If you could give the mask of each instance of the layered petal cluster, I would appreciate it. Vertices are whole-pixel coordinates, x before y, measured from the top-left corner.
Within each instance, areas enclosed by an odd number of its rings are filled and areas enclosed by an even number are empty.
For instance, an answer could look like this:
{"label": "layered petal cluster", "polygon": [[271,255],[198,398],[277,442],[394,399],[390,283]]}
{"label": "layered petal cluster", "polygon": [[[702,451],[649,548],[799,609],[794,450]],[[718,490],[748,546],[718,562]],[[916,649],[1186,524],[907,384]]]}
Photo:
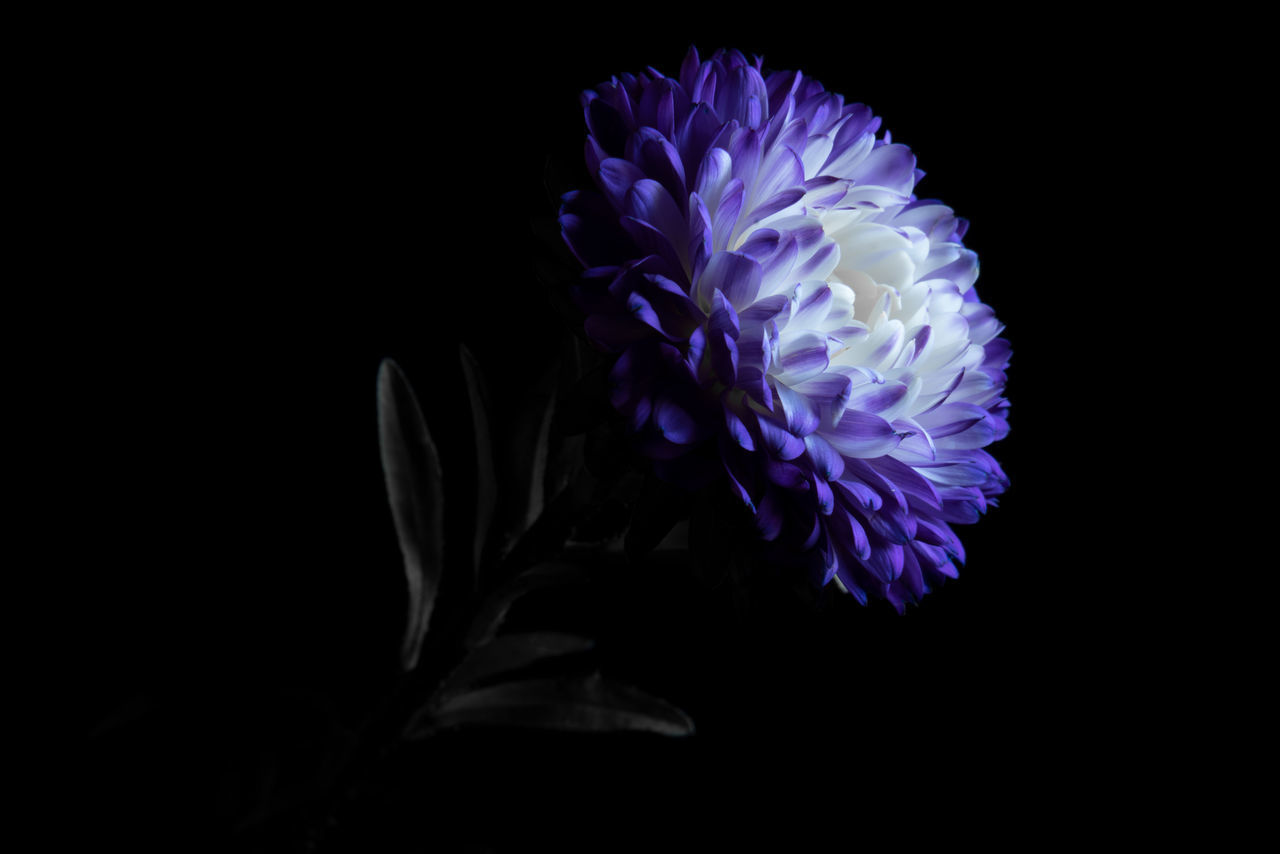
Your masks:
{"label": "layered petal cluster", "polygon": [[762,61],[724,50],[704,61],[691,49],[675,79],[655,71],[621,75],[582,95],[587,130],[585,158],[596,186],[565,194],[560,216],[563,237],[585,268],[576,296],[592,341],[618,356],[611,375],[612,404],[627,418],[662,477],[692,485],[721,481],[751,510],[762,538],[812,571],[819,584],[836,583],[864,603],[872,594],[902,610],[945,577],[955,577],[965,552],[951,526],[976,521],[1008,482],[986,447],[1008,433],[1005,373],[1011,351],[993,311],[977,297],[978,258],[962,242],[968,224],[944,204],[914,195],[921,174],[911,151],[880,130],[880,118],[796,71],[762,73]]}

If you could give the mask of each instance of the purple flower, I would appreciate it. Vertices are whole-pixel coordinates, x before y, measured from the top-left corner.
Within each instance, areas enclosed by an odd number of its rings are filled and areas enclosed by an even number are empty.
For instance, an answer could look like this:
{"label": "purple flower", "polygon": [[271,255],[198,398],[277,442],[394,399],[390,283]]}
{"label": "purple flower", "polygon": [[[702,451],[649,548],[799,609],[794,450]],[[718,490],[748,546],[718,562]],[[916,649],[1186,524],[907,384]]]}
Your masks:
{"label": "purple flower", "polygon": [[944,578],[955,577],[965,552],[951,526],[976,521],[1008,483],[986,446],[1006,435],[1005,371],[1011,351],[992,310],[976,296],[977,257],[961,243],[968,224],[944,204],[914,196],[921,173],[909,148],[892,140],[868,107],[846,101],[797,71],[768,73],[736,51],[720,51],[705,62],[691,49],[675,79],[654,71],[622,75],[583,94],[587,166],[597,186],[564,195],[560,218],[564,239],[586,269],[576,293],[590,339],[618,357],[612,372],[611,398],[661,477],[696,488],[722,483],[751,511],[762,538],[825,585],[833,580],[864,603],[872,593],[902,610]]}

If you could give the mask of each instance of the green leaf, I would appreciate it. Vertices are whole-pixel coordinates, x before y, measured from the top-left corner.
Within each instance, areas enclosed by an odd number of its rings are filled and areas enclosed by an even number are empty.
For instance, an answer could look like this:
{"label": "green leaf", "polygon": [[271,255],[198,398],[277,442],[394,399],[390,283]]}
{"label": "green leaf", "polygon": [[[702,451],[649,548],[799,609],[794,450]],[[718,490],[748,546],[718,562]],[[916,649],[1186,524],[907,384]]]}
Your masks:
{"label": "green leaf", "polygon": [[576,635],[554,632],[530,632],[500,636],[473,650],[447,678],[436,692],[438,702],[461,693],[476,683],[498,674],[516,670],[545,659],[588,651],[594,647],[594,640]]}
{"label": "green leaf", "polygon": [[523,572],[497,590],[482,603],[473,619],[466,641],[468,648],[475,648],[486,644],[494,637],[514,602],[529,591],[559,584],[586,581],[590,574],[588,567],[578,564],[555,562],[540,564]]}
{"label": "green leaf", "polygon": [[683,711],[634,687],[601,679],[598,674],[590,677],[569,679],[535,679],[512,682],[473,691],[455,698],[442,705],[433,718],[435,728],[475,725],[513,726],[585,732],[645,731],[670,736],[687,736],[694,732],[694,723]]}
{"label": "green leaf", "polygon": [[438,453],[412,389],[400,368],[393,360],[386,359],[381,364],[378,376],[378,417],[381,458],[389,502],[403,559],[408,591],[408,613],[401,653],[401,665],[407,671],[415,667],[427,632],[438,589],[443,566],[443,503],[441,466]]}
{"label": "green leaf", "polygon": [[482,372],[472,353],[462,344],[460,351],[463,373],[468,389],[476,449],[476,522],[474,534],[473,557],[477,583],[485,548],[497,501],[497,492],[492,443],[487,414],[487,394]]}

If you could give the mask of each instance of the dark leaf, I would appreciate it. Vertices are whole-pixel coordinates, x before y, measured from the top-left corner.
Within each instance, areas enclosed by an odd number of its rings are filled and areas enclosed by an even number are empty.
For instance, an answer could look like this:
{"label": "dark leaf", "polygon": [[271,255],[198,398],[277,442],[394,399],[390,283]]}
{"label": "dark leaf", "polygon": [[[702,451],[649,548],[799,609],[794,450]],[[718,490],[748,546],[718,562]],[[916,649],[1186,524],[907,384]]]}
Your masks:
{"label": "dark leaf", "polygon": [[584,462],[588,470],[604,481],[613,481],[619,479],[637,468],[638,457],[634,452],[630,436],[615,418],[600,423],[586,434],[584,446]]}
{"label": "dark leaf", "polygon": [[554,277],[571,285],[578,279],[582,267],[569,249],[562,235],[560,223],[557,216],[534,216],[529,222],[538,256],[551,264],[558,271]]}
{"label": "dark leaf", "polygon": [[473,650],[447,678],[435,694],[442,700],[458,694],[480,681],[498,674],[515,670],[545,659],[587,651],[594,647],[594,640],[576,635],[554,632],[531,632],[500,636]]}
{"label": "dark leaf", "polygon": [[[568,397],[561,391],[557,397],[554,415],[550,427],[549,450],[545,476],[545,494],[548,501],[554,501],[576,478],[584,465],[583,455],[584,439],[581,431],[565,431],[565,404]],[[578,382],[585,370],[584,365],[583,343],[570,337],[562,340],[559,375],[557,381],[557,389],[568,389]]]}
{"label": "dark leaf", "polygon": [[434,605],[443,565],[443,502],[440,459],[417,401],[404,374],[393,360],[387,359],[381,365],[378,377],[378,416],[381,457],[389,501],[403,558],[408,590],[408,614],[401,656],[402,667],[409,671],[416,666]]}
{"label": "dark leaf", "polygon": [[625,551],[630,558],[641,558],[657,547],[677,523],[688,516],[690,505],[690,497],[688,492],[650,475],[646,478],[633,512],[631,524],[625,540]]}
{"label": "dark leaf", "polygon": [[552,450],[548,458],[545,479],[548,499],[553,501],[571,485],[580,474],[584,466],[583,459],[584,435],[562,437],[552,443]]}
{"label": "dark leaf", "polygon": [[540,728],[584,732],[645,731],[671,736],[686,736],[694,733],[694,723],[684,712],[633,687],[604,680],[597,675],[586,678],[566,679],[536,679],[513,682],[476,690],[455,698],[444,704],[434,716],[433,725],[438,728],[468,725],[492,725]]}
{"label": "dark leaf", "polygon": [[511,606],[519,597],[530,591],[559,584],[586,581],[590,575],[588,567],[578,564],[556,562],[541,564],[527,570],[493,593],[479,608],[472,622],[467,639],[467,647],[476,648],[490,641],[496,634]]}
{"label": "dark leaf", "polygon": [[610,412],[608,389],[608,367],[604,365],[594,365],[586,370],[570,387],[568,392],[558,405],[557,426],[560,432],[565,435],[584,433],[601,423]]}
{"label": "dark leaf", "polygon": [[549,155],[544,162],[543,177],[543,186],[546,192],[549,205],[554,211],[559,209],[563,195],[578,186],[577,176],[572,174],[562,158]]}
{"label": "dark leaf", "polygon": [[497,493],[492,446],[488,418],[487,394],[482,372],[472,353],[463,345],[460,350],[463,373],[468,390],[475,440],[476,466],[476,519],[474,543],[474,563],[477,580],[484,555],[484,551],[497,500]]}
{"label": "dark leaf", "polygon": [[689,527],[689,549],[694,576],[704,585],[711,588],[719,587],[728,576],[734,539],[739,533],[732,528],[729,522],[730,510],[721,499],[717,491],[708,490],[699,496],[691,512]]}
{"label": "dark leaf", "polygon": [[504,556],[538,518],[545,504],[545,484],[551,423],[556,403],[554,389],[556,372],[552,371],[535,385],[533,400],[512,438],[514,444],[508,447],[507,465],[510,488],[504,491],[502,517],[503,529],[500,544],[501,552]]}

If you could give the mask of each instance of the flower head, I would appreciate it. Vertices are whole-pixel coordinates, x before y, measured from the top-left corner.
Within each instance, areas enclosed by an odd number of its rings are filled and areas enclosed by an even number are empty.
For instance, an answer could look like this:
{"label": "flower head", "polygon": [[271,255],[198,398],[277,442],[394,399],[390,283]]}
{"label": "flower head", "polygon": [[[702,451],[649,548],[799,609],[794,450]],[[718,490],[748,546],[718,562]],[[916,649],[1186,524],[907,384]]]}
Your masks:
{"label": "flower head", "polygon": [[736,51],[719,51],[705,62],[691,49],[675,79],[656,72],[619,76],[582,96],[588,134],[584,156],[596,187],[565,194],[560,219],[564,239],[586,269],[576,293],[591,340],[618,357],[611,374],[612,403],[627,420],[662,477],[689,485],[725,484],[752,513],[761,536],[812,570],[819,584],[835,581],[865,604],[870,593],[903,608],[945,577],[955,577],[965,552],[951,525],[974,522],[1008,483],[998,463],[983,448],[1007,434],[1005,376],[1010,350],[993,312],[976,296],[977,258],[962,242],[968,224],[944,204],[914,195],[921,174],[911,151],[880,131],[880,119],[796,71],[768,73]]}

